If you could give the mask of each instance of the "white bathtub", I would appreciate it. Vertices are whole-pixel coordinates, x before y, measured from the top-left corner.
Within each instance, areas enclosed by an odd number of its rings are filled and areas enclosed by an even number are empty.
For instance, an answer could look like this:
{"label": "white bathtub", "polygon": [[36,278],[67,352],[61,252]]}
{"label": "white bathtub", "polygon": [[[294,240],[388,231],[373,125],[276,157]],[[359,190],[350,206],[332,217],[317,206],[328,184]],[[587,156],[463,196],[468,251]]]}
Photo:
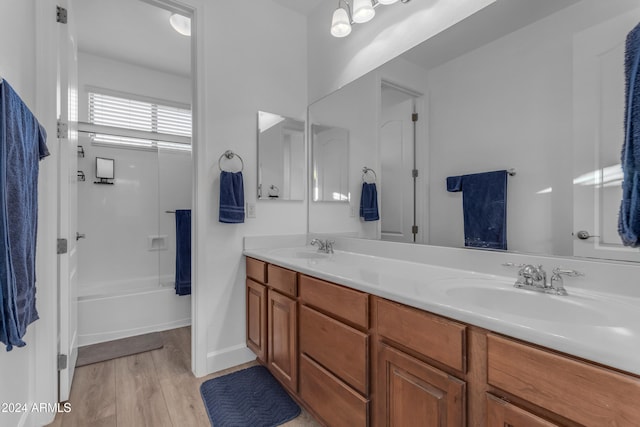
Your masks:
{"label": "white bathtub", "polygon": [[94,286],[80,286],[78,298],[78,345],[82,346],[158,331],[191,325],[191,296],[176,296],[172,281],[166,278],[152,277],[122,282],[107,283]]}

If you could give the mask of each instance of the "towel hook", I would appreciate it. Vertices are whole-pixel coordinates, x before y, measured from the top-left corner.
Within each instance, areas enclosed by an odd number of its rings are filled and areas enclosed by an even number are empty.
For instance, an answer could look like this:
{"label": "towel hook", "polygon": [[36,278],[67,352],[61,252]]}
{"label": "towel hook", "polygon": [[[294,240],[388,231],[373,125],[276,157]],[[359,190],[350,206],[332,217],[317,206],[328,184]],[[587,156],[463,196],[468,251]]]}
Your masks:
{"label": "towel hook", "polygon": [[507,170],[508,175],[510,176],[514,176],[518,173],[517,172],[515,168],[511,168]]}
{"label": "towel hook", "polygon": [[367,174],[370,172],[373,174],[374,180],[373,182],[375,183],[377,181],[377,177],[376,172],[372,169],[368,167],[364,166],[362,170],[362,178],[363,182],[367,182],[366,179]]}
{"label": "towel hook", "polygon": [[235,157],[236,157],[240,160],[241,164],[241,170],[239,171],[243,171],[244,167],[244,163],[242,157],[239,155],[230,150],[226,150],[219,158],[218,162],[220,171],[224,171],[221,164],[223,158],[229,159],[229,160],[234,158]]}

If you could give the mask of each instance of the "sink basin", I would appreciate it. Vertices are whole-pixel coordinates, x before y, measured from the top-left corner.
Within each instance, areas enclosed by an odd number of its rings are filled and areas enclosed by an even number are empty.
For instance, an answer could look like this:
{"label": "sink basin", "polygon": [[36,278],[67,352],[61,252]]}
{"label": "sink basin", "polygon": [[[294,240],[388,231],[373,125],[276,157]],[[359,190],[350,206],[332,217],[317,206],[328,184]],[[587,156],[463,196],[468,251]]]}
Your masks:
{"label": "sink basin", "polygon": [[315,249],[291,248],[281,248],[279,249],[274,249],[271,253],[275,256],[298,259],[317,260],[329,258],[330,254],[319,252]]}
{"label": "sink basin", "polygon": [[467,305],[471,304],[498,313],[507,313],[513,315],[546,321],[587,324],[595,326],[606,326],[612,323],[609,315],[590,303],[588,299],[571,296],[554,296],[513,288],[458,287],[449,289],[445,292],[447,296],[454,298]]}
{"label": "sink basin", "polygon": [[592,326],[619,326],[621,315],[629,310],[627,306],[610,301],[604,301],[584,295],[571,294],[567,296],[557,296],[515,288],[510,284],[498,279],[493,280],[481,278],[461,278],[459,279],[444,279],[432,284],[430,288],[454,304],[476,311],[482,311],[494,317],[504,314],[506,316],[514,316],[543,321]]}

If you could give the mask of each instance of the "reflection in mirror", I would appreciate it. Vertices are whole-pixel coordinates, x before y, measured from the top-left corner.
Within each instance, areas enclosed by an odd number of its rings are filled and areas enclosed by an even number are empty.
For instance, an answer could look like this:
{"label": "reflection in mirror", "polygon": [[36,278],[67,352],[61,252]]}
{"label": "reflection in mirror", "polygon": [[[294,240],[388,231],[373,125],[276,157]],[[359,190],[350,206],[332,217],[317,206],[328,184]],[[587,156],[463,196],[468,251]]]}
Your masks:
{"label": "reflection in mirror", "polygon": [[342,128],[312,124],[311,128],[312,142],[313,172],[313,201],[336,202],[348,202],[350,198],[348,182],[349,158],[349,131]]}
{"label": "reflection in mirror", "polygon": [[304,200],[305,154],[304,122],[268,112],[258,111],[258,198],[274,200]]}
{"label": "reflection in mirror", "polygon": [[[640,8],[636,0],[539,0],[509,0],[493,4],[308,107],[310,122],[331,123],[350,129],[350,170],[360,171],[364,164],[379,172],[381,227],[376,229],[354,217],[352,209],[331,209],[313,203],[309,210],[309,231],[317,233],[342,233],[367,238],[410,241],[414,230],[416,243],[464,248],[463,196],[447,191],[446,178],[513,168],[519,173],[507,181],[507,248],[516,252],[640,261],[640,250],[622,246],[617,231],[617,215],[621,197],[619,165],[623,139],[624,93],[624,52],[626,35],[640,22]],[[415,124],[415,180],[411,179],[413,155],[408,139],[412,130],[390,115],[401,109],[410,110],[412,102],[419,119]],[[324,118],[332,111],[344,118],[345,122]],[[402,90],[417,96],[406,97]],[[351,193],[357,191],[351,181]]]}

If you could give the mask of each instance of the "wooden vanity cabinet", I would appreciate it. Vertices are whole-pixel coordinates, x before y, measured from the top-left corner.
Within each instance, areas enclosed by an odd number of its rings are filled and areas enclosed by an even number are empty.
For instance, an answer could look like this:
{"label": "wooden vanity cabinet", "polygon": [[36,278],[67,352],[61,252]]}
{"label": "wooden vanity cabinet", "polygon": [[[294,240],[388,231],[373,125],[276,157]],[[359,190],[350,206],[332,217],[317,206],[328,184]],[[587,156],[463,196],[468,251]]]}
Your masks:
{"label": "wooden vanity cabinet", "polygon": [[247,345],[256,355],[261,362],[266,363],[267,359],[267,287],[247,277],[246,284],[247,329],[246,332]]}
{"label": "wooden vanity cabinet", "polygon": [[466,326],[425,312],[380,298],[373,297],[374,329],[377,335],[375,355],[376,363],[375,377],[374,422],[376,426],[397,426],[412,425],[428,427],[461,427],[466,425],[466,382],[453,374],[464,376],[466,369]]}
{"label": "wooden vanity cabinet", "polygon": [[281,294],[273,289],[268,289],[268,328],[268,367],[273,375],[292,391],[297,393],[298,383],[297,335],[297,300]]}
{"label": "wooden vanity cabinet", "polygon": [[640,377],[621,372],[398,303],[308,276],[247,257],[247,345],[304,407],[328,427],[381,426],[462,427],[561,427],[640,426]]}
{"label": "wooden vanity cabinet", "polygon": [[297,392],[298,382],[298,369],[297,290],[297,273],[280,267],[268,264],[262,261],[247,257],[246,262],[247,279],[246,284],[246,299],[247,319],[246,340],[248,348],[254,352],[261,363],[265,364],[273,375],[292,392]]}
{"label": "wooden vanity cabinet", "polygon": [[512,339],[489,333],[487,337],[487,381],[494,394],[502,394],[520,399],[525,404],[542,408],[553,416],[558,415],[562,425],[601,426],[640,426],[640,378],[628,375]]}
{"label": "wooden vanity cabinet", "polygon": [[312,413],[328,426],[365,427],[369,425],[369,298],[368,294],[303,275],[299,275],[300,376],[300,397],[309,407]]}

